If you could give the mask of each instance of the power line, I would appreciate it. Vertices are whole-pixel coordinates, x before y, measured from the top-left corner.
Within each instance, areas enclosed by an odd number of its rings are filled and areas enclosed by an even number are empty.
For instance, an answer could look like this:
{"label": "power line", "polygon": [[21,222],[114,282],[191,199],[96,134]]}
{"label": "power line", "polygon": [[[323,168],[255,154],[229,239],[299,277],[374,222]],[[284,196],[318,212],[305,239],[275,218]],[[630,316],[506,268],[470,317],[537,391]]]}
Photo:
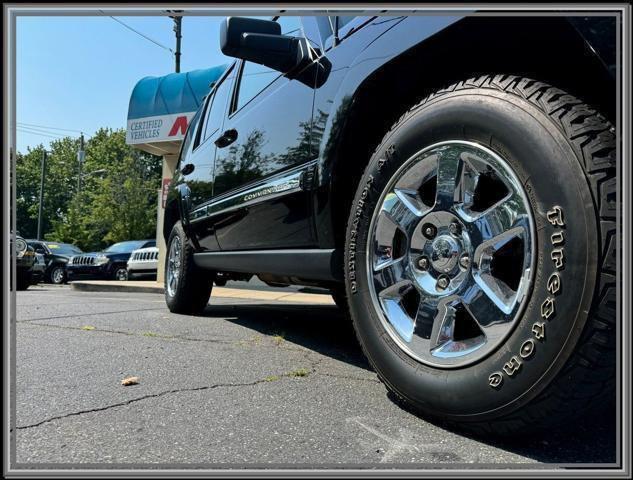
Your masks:
{"label": "power line", "polygon": [[71,129],[67,129],[55,127],[46,126],[42,125],[32,124],[21,122],[17,122],[17,125],[22,126],[32,127],[36,127],[51,130],[69,131],[70,132],[82,133],[82,131]]}
{"label": "power line", "polygon": [[55,132],[37,128],[21,126],[19,125],[16,127],[24,131],[28,131],[50,135],[59,136],[57,137],[62,138],[70,136],[69,134],[59,133],[61,132]]}
{"label": "power line", "polygon": [[163,45],[146,35],[142,33],[123,22],[113,16],[108,15],[101,10],[98,11],[101,13],[109,17],[135,33],[139,35],[147,40],[164,49],[167,50],[173,54],[174,53],[172,49]]}
{"label": "power line", "polygon": [[56,132],[48,131],[36,128],[31,127],[17,126],[16,128],[23,131],[27,131],[32,132],[45,134],[55,136],[62,138],[69,135]]}
{"label": "power line", "polygon": [[[34,127],[26,126],[18,124],[16,127],[20,132],[25,133],[38,134],[48,136],[52,138],[76,138],[76,135],[71,135],[71,134],[52,131],[45,128]],[[79,132],[88,138],[93,137],[90,135],[85,135],[80,131],[76,130],[62,129],[60,130],[68,130],[74,132]]]}
{"label": "power line", "polygon": [[18,132],[20,133],[24,133],[33,135],[37,135],[54,139],[58,140],[63,137],[58,137],[50,135],[34,132],[26,130],[20,130],[18,127]]}

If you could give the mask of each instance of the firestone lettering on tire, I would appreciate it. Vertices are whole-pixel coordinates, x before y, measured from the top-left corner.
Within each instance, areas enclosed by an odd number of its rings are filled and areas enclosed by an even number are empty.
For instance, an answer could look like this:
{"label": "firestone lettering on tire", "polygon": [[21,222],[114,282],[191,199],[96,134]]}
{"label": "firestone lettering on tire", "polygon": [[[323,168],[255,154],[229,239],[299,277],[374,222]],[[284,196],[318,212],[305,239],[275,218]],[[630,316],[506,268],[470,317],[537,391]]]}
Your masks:
{"label": "firestone lettering on tire", "polygon": [[[555,316],[556,310],[555,304],[556,296],[561,293],[562,285],[562,280],[560,271],[564,269],[564,247],[559,247],[552,250],[551,257],[554,267],[558,270],[551,274],[546,284],[546,289],[549,294],[541,305],[541,317],[546,320],[549,320]],[[488,380],[491,387],[497,389],[503,384],[503,373],[504,371],[508,377],[514,376],[520,369],[523,363],[517,356],[514,356],[502,367],[503,372],[500,371],[495,372],[490,375]],[[550,224],[554,226],[564,228],[563,211],[560,206],[555,206],[545,214]],[[528,339],[520,346],[519,357],[524,360],[534,356],[536,349],[536,343],[533,339]],[[536,340],[541,341],[545,339],[545,322],[535,322],[532,327],[531,332]],[[553,233],[550,237],[552,246],[564,244],[564,234],[562,229]]]}

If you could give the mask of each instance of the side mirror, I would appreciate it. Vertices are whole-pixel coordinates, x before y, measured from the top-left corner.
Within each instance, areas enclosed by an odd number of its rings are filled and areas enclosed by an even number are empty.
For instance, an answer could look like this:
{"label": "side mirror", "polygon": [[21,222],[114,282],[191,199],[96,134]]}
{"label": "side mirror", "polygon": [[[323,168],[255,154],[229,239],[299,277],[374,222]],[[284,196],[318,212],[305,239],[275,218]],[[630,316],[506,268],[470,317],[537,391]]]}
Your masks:
{"label": "side mirror", "polygon": [[227,17],[221,25],[220,32],[220,47],[223,54],[229,56],[264,65],[282,73],[287,73],[299,67],[306,66],[311,62],[307,41],[304,39],[281,34],[281,27],[276,21],[263,20],[239,17]]}

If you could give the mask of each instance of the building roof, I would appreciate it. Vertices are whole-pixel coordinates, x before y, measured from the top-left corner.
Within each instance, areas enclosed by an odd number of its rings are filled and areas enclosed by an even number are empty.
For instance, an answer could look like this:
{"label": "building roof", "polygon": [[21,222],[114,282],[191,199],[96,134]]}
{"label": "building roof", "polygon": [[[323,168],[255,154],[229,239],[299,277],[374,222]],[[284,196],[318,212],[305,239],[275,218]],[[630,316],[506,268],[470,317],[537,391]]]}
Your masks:
{"label": "building roof", "polygon": [[173,73],[160,77],[146,77],[138,81],[132,92],[129,104],[126,142],[137,148],[160,155],[178,153],[188,122],[195,113],[210,90],[210,86],[226,71],[227,64],[209,68],[180,73]]}

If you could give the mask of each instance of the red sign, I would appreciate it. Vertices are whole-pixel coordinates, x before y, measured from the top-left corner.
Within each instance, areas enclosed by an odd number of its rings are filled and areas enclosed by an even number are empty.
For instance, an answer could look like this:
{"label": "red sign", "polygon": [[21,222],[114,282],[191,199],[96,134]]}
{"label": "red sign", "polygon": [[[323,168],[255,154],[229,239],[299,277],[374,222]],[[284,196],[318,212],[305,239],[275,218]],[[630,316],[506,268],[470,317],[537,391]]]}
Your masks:
{"label": "red sign", "polygon": [[183,135],[185,134],[187,127],[187,116],[179,116],[174,122],[174,123],[171,129],[168,134],[168,136],[175,136],[178,132],[180,129],[180,133]]}
{"label": "red sign", "polygon": [[171,182],[171,178],[163,178],[162,183],[162,208],[164,209],[166,205],[167,196],[169,188]]}

